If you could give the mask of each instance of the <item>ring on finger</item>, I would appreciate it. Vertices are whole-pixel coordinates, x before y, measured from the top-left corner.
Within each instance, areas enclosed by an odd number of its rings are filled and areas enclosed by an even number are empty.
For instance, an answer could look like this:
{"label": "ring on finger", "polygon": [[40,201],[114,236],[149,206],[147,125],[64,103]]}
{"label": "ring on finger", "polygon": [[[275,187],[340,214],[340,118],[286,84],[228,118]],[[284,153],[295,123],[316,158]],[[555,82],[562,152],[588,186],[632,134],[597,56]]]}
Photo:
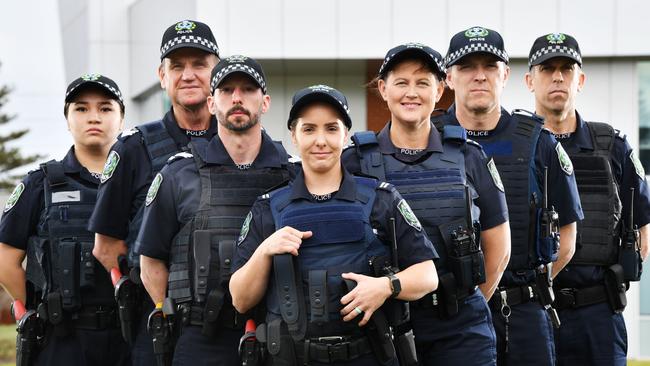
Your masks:
{"label": "ring on finger", "polygon": [[361,315],[363,313],[363,309],[362,311],[358,306],[353,309],[357,314],[357,315]]}

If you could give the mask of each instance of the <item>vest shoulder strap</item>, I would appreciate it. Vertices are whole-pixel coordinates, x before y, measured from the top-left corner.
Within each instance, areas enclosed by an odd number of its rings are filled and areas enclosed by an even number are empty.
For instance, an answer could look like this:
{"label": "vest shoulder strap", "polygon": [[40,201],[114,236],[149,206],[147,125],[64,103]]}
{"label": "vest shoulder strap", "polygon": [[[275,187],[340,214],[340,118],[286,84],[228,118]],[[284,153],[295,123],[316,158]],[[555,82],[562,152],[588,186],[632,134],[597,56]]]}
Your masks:
{"label": "vest shoulder strap", "polygon": [[55,187],[63,185],[67,183],[67,178],[65,175],[64,170],[63,163],[55,160],[51,160],[47,162],[40,165],[42,170],[45,175],[47,184],[51,187]]}
{"label": "vest shoulder strap", "polygon": [[528,111],[521,109],[516,109],[512,111],[512,117],[518,122],[515,134],[523,136],[534,141],[538,139],[540,132],[543,127],[543,123],[544,119],[540,116]]}
{"label": "vest shoulder strap", "polygon": [[609,153],[613,147],[614,139],[617,134],[613,127],[606,123],[598,122],[586,122],[590,130],[595,149],[601,151]]}
{"label": "vest shoulder strap", "polygon": [[462,144],[467,141],[467,135],[466,131],[463,127],[459,126],[449,125],[445,125],[443,128],[443,140],[446,142],[454,142]]}
{"label": "vest shoulder strap", "polygon": [[158,172],[165,164],[170,156],[179,150],[176,142],[169,133],[166,128],[163,121],[160,120],[143,124],[137,127],[141,134],[151,162],[153,171]]}
{"label": "vest shoulder strap", "polygon": [[167,160],[167,164],[170,164],[176,161],[188,158],[193,158],[193,154],[188,152],[180,152],[172,156]]}
{"label": "vest shoulder strap", "polygon": [[356,132],[352,137],[352,141],[353,141],[360,159],[361,170],[365,174],[375,177],[380,180],[385,180],[385,171],[382,154],[379,149],[379,145],[376,134],[371,131]]}

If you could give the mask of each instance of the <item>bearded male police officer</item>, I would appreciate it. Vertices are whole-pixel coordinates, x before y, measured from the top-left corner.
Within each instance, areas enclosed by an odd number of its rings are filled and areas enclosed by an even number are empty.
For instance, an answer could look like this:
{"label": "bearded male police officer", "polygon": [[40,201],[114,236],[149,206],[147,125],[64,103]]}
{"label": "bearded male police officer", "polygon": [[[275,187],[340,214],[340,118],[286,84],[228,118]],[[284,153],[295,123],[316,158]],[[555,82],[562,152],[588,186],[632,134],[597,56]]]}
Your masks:
{"label": "bearded male police officer", "polygon": [[[490,301],[497,338],[498,364],[547,365],[554,363],[553,332],[549,318],[557,325],[557,315],[551,306],[552,301],[551,280],[569,261],[573,253],[575,242],[576,222],[583,217],[571,163],[561,146],[543,126],[541,118],[531,114],[519,112],[511,114],[501,107],[500,98],[509,74],[508,58],[502,37],[495,31],[481,27],[473,27],[452,36],[445,62],[448,70],[447,83],[455,93],[455,103],[445,117],[448,123],[462,125],[475,140],[480,143],[491,161],[492,168],[498,169],[503,181],[509,210],[512,244],[511,258],[497,291]],[[558,254],[558,237],[560,233],[561,243]]]}
{"label": "bearded male police officer", "polygon": [[567,151],[574,165],[576,177],[586,218],[578,224],[576,251],[569,265],[559,273],[554,283],[556,303],[563,326],[556,332],[556,348],[558,365],[588,364],[593,365],[626,365],[627,340],[624,320],[621,313],[625,305],[625,291],[629,286],[629,281],[639,281],[641,259],[646,257],[648,252],[650,213],[650,194],[642,165],[624,136],[608,124],[595,122],[586,122],[576,110],[576,97],[584,86],[585,76],[582,70],[582,58],[578,42],[569,34],[553,33],[536,38],[529,55],[529,71],[526,75],[527,86],[535,95],[536,112],[545,118],[545,124]]}
{"label": "bearded male police officer", "polygon": [[[507,264],[510,250],[510,238],[506,200],[498,173],[488,169],[488,161],[479,144],[466,138],[465,131],[459,126],[445,126],[438,130],[430,120],[438,91],[442,92],[445,75],[441,54],[429,47],[419,44],[404,44],[389,50],[379,71],[378,88],[391,111],[391,121],[376,135],[372,132],[357,133],[352,138],[355,143],[343,153],[344,164],[351,171],[377,176],[395,185],[413,209],[440,256],[435,262],[440,280],[436,291],[409,305],[419,360],[424,365],[459,364],[490,365],[496,361],[496,339],[486,300],[492,295]],[[411,111],[401,105],[409,102],[418,106]],[[417,71],[408,72],[409,65]]]}
{"label": "bearded male police officer", "polygon": [[[211,30],[206,24],[196,21],[184,20],[169,27],[162,36],[160,63],[158,71],[161,87],[167,91],[172,107],[161,120],[141,125],[124,133],[113,147],[106,162],[98,195],[98,201],[88,228],[96,234],[94,254],[107,270],[118,267],[118,257],[127,255],[129,268],[137,267],[137,258],[133,254],[133,246],[141,221],[144,202],[147,190],[154,176],[163,166],[169,157],[180,151],[186,150],[187,143],[195,137],[210,138],[215,132],[216,124],[207,107],[206,100],[209,95],[210,72],[218,60],[218,47]],[[121,314],[124,337],[134,344],[133,355],[134,364],[153,364],[153,358],[150,338],[145,333],[146,317],[140,315],[149,313],[153,306],[144,295],[140,305],[145,308],[140,311],[132,309]],[[130,277],[131,282],[139,283],[139,276],[135,270]],[[121,264],[124,273],[127,266]],[[139,326],[137,317],[141,317]]]}
{"label": "bearded male police officer", "polygon": [[234,310],[228,290],[231,264],[235,243],[245,217],[256,197],[268,189],[292,177],[288,165],[288,156],[281,144],[275,142],[262,130],[261,117],[270,107],[270,97],[267,93],[265,76],[261,66],[253,59],[243,56],[231,56],[219,62],[212,72],[211,95],[208,99],[210,110],[218,119],[218,134],[208,142],[191,142],[191,153],[180,153],[156,176],[147,196],[144,220],[136,245],[137,254],[141,254],[142,278],[149,295],[159,305],[167,295],[175,304],[177,317],[181,324],[180,337],[175,348],[174,365],[192,365],[199,361],[217,365],[234,365],[238,363],[238,342],[243,333],[244,317]]}

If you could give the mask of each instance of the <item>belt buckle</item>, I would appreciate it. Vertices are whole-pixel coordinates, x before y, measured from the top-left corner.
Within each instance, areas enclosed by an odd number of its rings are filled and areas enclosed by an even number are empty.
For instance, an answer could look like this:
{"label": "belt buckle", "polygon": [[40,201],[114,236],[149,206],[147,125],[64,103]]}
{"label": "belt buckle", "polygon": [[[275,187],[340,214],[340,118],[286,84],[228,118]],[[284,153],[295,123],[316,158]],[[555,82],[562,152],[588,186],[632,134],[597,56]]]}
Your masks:
{"label": "belt buckle", "polygon": [[343,342],[339,343],[328,345],[328,354],[330,359],[330,363],[341,361],[345,361],[349,360],[349,346],[350,342]]}
{"label": "belt buckle", "polygon": [[323,337],[319,337],[315,340],[319,343],[325,343],[330,345],[343,342],[346,339],[342,336],[325,336]]}

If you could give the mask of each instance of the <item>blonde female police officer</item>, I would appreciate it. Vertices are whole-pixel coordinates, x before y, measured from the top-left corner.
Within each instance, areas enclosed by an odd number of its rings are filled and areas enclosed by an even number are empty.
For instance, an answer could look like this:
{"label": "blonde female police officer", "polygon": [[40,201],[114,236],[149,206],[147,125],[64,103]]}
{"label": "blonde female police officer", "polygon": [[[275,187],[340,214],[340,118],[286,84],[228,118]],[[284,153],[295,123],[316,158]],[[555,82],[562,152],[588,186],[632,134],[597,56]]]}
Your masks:
{"label": "blonde female police officer", "polygon": [[[415,300],[437,288],[437,278],[432,260],[438,256],[412,211],[392,185],[369,178],[354,177],[341,167],[340,156],[351,124],[346,97],[338,91],[322,84],[300,90],[294,95],[288,123],[293,141],[301,155],[303,168],[292,183],[261,197],[254,205],[243,227],[236,250],[234,266],[237,270],[229,283],[234,306],[242,313],[266,299],[267,312],[266,343],[270,358],[274,365],[328,364],[345,365],[366,365],[395,364],[396,360],[388,338],[376,334],[375,330],[385,328],[382,305],[389,299]],[[389,267],[390,244],[393,240],[401,272],[382,275],[380,267]]]}
{"label": "blonde female police officer", "polygon": [[[108,274],[92,255],[93,234],[85,228],[95,205],[99,176],[109,151],[123,125],[124,107],[122,95],[116,83],[108,77],[96,74],[89,74],[76,79],[68,86],[65,99],[64,114],[74,143],[65,157],[59,161],[51,160],[28,174],[16,188],[8,200],[0,224],[0,281],[17,303],[25,301],[30,310],[38,309],[38,315],[28,312],[20,322],[27,327],[33,321],[43,328],[45,338],[37,358],[29,344],[37,334],[30,334],[28,329],[19,326],[18,365],[55,365],[130,365],[128,347],[121,337],[112,286]],[[27,254],[27,273],[20,265]]]}
{"label": "blonde female police officer", "polygon": [[[479,145],[467,139],[463,128],[450,126],[438,130],[430,120],[431,113],[442,94],[444,75],[440,53],[423,44],[409,43],[390,49],[379,71],[377,86],[391,113],[391,120],[378,135],[370,132],[358,133],[353,137],[354,145],[344,152],[343,161],[348,169],[379,177],[395,185],[414,210],[441,257],[436,262],[440,283],[438,290],[411,304],[411,318],[420,362],[427,365],[452,364],[493,364],[495,359],[495,337],[486,300],[492,293],[507,262],[509,251],[509,231],[505,195],[498,188],[498,173],[489,171],[486,158]],[[460,231],[475,235],[474,241],[462,252],[457,251],[461,238]],[[476,228],[474,233],[474,222],[479,222]],[[481,291],[475,291],[478,284]]]}

